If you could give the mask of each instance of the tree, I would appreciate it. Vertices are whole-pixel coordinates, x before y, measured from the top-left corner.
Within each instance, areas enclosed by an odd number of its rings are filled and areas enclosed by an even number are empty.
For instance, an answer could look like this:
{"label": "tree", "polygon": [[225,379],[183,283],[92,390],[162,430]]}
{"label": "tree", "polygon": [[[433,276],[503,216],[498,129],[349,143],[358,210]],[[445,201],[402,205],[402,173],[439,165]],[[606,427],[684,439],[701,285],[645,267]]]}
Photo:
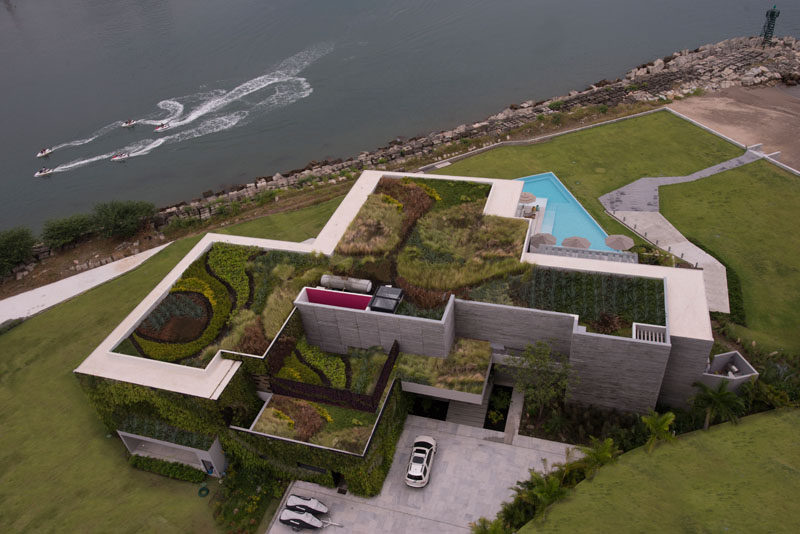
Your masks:
{"label": "tree", "polygon": [[10,273],[15,266],[23,262],[32,256],[32,248],[35,243],[35,239],[32,233],[28,228],[22,227],[17,227],[0,232],[0,276],[4,276]]}
{"label": "tree", "polygon": [[617,447],[613,439],[609,438],[603,440],[590,436],[591,446],[579,446],[578,449],[584,456],[576,462],[579,466],[583,468],[586,478],[592,479],[599,468],[605,465],[616,461],[617,456],[623,452]]}
{"label": "tree", "polygon": [[59,248],[63,246],[74,242],[93,231],[95,228],[95,220],[92,216],[85,214],[77,214],[75,215],[58,219],[52,219],[45,222],[42,234],[42,240],[49,248]]}
{"label": "tree", "polygon": [[522,355],[518,357],[516,363],[518,367],[515,380],[515,386],[523,392],[531,408],[538,410],[538,417],[541,418],[545,408],[555,400],[565,398],[570,369],[569,364],[563,356],[556,354],[552,354],[551,348],[547,343],[540,341],[533,345],[528,345]]}
{"label": "tree", "polygon": [[660,414],[652,409],[649,415],[640,417],[647,428],[650,436],[645,444],[646,451],[650,454],[658,441],[673,441],[675,437],[670,428],[675,419],[675,414],[671,412],[667,412],[663,414]]}
{"label": "tree", "polygon": [[691,401],[693,405],[696,409],[705,410],[704,430],[708,430],[710,424],[718,418],[732,422],[734,424],[738,424],[738,415],[744,410],[745,406],[743,399],[736,395],[736,393],[727,390],[727,381],[721,380],[716,388],[712,388],[701,382],[696,382],[692,385],[700,389]]}
{"label": "tree", "polygon": [[540,475],[532,471],[531,481],[533,485],[532,493],[538,501],[536,510],[536,514],[540,517],[544,518],[547,508],[554,503],[566,496],[569,489],[562,485],[563,470],[561,471],[555,471],[547,475]]}
{"label": "tree", "polygon": [[131,237],[139,230],[145,219],[153,216],[155,212],[155,206],[151,203],[140,201],[113,201],[106,203],[101,203],[94,206],[93,214],[99,231],[106,237]]}

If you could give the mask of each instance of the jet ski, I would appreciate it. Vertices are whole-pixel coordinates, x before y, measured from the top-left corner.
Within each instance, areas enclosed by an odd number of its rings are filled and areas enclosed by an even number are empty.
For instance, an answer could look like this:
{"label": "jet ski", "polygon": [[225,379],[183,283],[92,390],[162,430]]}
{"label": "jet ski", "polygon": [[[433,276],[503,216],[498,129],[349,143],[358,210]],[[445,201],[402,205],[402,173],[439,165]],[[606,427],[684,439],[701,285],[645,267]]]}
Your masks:
{"label": "jet ski", "polygon": [[37,171],[34,175],[34,177],[43,177],[51,175],[54,171],[55,170],[48,168],[44,167]]}
{"label": "jet ski", "polygon": [[138,121],[136,120],[130,120],[130,119],[123,122],[122,121],[121,127],[126,128],[131,128],[135,126],[136,125]]}
{"label": "jet ski", "polygon": [[53,152],[53,148],[44,148],[38,152],[36,156],[38,158],[46,157],[47,156]]}
{"label": "jet ski", "polygon": [[130,157],[129,153],[118,153],[111,157],[110,161],[123,161],[129,158]]}
{"label": "jet ski", "polygon": [[169,129],[170,125],[166,123],[162,123],[154,129],[154,132],[160,132]]}

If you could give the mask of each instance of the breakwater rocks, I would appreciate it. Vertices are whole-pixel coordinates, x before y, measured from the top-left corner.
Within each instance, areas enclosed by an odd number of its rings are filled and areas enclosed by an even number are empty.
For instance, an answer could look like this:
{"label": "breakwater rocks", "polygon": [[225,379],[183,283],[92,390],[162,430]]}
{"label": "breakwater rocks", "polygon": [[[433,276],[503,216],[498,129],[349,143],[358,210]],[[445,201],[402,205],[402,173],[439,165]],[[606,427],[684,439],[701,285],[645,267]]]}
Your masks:
{"label": "breakwater rocks", "polygon": [[[632,69],[623,79],[602,80],[581,91],[572,91],[566,95],[539,102],[528,101],[510,106],[504,110],[481,121],[409,139],[397,138],[384,147],[343,160],[312,161],[305,167],[269,177],[261,177],[248,184],[238,186],[226,191],[204,193],[202,198],[163,208],[157,216],[156,226],[167,224],[174,217],[210,218],[224,203],[240,202],[266,191],[341,180],[365,167],[384,168],[386,164],[401,168],[408,160],[432,156],[443,148],[462,140],[492,136],[499,138],[543,115],[569,110],[584,106],[614,106],[622,103],[667,100],[693,93],[698,90],[715,91],[736,86],[753,86],[774,84],[781,81],[790,85],[800,84],[800,40],[790,37],[777,38],[765,47],[758,37],[740,37],[702,46],[694,50],[683,50]],[[464,149],[454,144],[451,154],[479,148],[473,144],[465,144]]]}

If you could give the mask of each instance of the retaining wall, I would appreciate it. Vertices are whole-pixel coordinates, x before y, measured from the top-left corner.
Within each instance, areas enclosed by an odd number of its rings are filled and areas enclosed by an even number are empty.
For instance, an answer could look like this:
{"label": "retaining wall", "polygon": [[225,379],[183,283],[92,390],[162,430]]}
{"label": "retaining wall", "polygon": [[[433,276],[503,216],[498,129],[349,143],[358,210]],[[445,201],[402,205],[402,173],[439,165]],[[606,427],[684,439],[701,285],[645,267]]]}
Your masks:
{"label": "retaining wall", "polygon": [[673,407],[688,408],[688,399],[696,392],[692,384],[700,379],[706,369],[711,348],[714,340],[703,340],[671,335],[670,340],[672,346],[659,397],[659,403]]}

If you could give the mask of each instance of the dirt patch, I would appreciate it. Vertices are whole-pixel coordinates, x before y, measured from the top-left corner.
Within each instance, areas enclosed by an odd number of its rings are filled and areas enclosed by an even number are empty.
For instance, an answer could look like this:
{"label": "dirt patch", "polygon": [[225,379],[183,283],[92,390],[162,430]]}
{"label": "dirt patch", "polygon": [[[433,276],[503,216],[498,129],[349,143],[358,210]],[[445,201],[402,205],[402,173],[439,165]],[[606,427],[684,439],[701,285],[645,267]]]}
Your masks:
{"label": "dirt patch", "polygon": [[800,90],[796,87],[779,86],[750,89],[737,87],[673,103],[669,107],[745,145],[763,143],[763,150],[767,153],[780,151],[779,161],[796,169],[800,169]]}

